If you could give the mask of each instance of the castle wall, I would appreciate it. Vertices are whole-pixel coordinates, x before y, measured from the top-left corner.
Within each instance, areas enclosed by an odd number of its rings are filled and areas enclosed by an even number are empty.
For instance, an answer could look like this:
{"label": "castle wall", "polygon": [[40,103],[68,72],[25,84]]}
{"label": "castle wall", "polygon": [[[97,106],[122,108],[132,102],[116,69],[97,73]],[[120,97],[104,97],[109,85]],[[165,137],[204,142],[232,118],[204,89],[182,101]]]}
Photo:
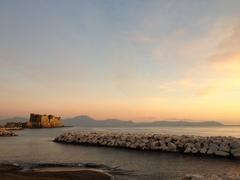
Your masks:
{"label": "castle wall", "polygon": [[31,114],[30,117],[30,119],[27,125],[30,128],[47,128],[62,127],[63,125],[60,117],[56,117],[52,115],[43,115],[35,114]]}

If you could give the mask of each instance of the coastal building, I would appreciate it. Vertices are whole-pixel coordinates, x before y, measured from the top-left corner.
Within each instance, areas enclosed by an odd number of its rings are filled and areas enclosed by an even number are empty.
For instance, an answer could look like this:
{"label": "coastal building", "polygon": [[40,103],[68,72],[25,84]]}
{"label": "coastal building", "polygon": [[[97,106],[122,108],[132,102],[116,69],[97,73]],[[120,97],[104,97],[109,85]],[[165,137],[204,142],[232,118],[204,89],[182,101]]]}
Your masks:
{"label": "coastal building", "polygon": [[63,125],[62,120],[61,122],[61,117],[56,117],[52,115],[45,115],[35,114],[31,113],[30,115],[30,119],[27,125],[28,128],[47,128],[62,127]]}

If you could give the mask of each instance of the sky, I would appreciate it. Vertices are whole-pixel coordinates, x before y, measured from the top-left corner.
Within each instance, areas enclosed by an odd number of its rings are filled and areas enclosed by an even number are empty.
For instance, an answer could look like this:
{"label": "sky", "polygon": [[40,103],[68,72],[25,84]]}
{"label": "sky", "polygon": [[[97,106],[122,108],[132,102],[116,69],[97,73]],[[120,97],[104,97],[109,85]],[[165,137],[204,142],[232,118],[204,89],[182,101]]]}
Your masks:
{"label": "sky", "polygon": [[217,120],[226,124],[240,124],[240,0],[183,0],[179,1],[175,0],[81,0],[0,0],[0,117],[28,116],[30,112],[59,115],[63,117],[72,117],[77,115],[86,114],[98,119],[111,118],[131,119],[141,121],[187,119],[195,121],[204,120]]}

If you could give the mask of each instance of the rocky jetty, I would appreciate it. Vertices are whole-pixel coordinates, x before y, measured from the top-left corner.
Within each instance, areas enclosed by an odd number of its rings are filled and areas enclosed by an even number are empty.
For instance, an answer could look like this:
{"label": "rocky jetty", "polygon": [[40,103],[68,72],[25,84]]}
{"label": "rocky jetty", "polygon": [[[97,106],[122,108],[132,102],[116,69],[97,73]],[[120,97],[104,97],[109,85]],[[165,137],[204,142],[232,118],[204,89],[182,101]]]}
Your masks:
{"label": "rocky jetty", "polygon": [[21,130],[25,128],[27,128],[27,122],[8,122],[3,126],[7,129],[12,130]]}
{"label": "rocky jetty", "polygon": [[210,137],[179,135],[152,134],[142,134],[124,133],[120,133],[98,132],[85,131],[83,132],[67,132],[59,136],[54,139],[55,142],[81,144],[101,146],[119,147],[132,149],[147,150],[161,151],[172,152],[176,152],[192,154],[199,154],[219,156],[230,157],[240,157],[240,139],[233,137],[216,136]]}
{"label": "rocky jetty", "polygon": [[61,120],[61,117],[56,117],[52,115],[47,115],[33,114],[34,113],[30,114],[30,119],[28,123],[27,122],[27,127],[30,128],[50,128],[59,127],[63,127],[63,124]]}
{"label": "rocky jetty", "polygon": [[4,128],[0,128],[0,136],[18,136],[12,131],[8,130]]}

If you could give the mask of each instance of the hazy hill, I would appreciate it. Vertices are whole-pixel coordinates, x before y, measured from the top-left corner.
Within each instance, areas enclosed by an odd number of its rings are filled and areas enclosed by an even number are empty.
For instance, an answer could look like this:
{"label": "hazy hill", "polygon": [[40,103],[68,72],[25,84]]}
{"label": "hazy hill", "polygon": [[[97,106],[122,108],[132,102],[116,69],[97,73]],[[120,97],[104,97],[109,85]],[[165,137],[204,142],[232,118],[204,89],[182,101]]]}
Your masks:
{"label": "hazy hill", "polygon": [[135,123],[128,121],[124,121],[116,119],[97,120],[96,120],[86,115],[81,115],[83,116],[79,116],[69,119],[67,119],[63,120],[64,125],[71,126],[75,126],[92,127],[106,127],[125,126],[130,126]]}
{"label": "hazy hill", "polygon": [[[68,126],[72,126],[93,127],[158,127],[156,126],[163,127],[186,126],[190,126],[192,127],[197,126],[201,127],[216,126],[224,126],[224,124],[214,121],[210,121],[194,122],[182,120],[176,121],[161,121],[145,122],[141,122],[125,121],[118,119],[113,119],[97,120],[86,115],[80,115],[82,116],[77,116],[73,118],[63,120],[64,125]],[[21,117],[12,117],[14,118],[2,119],[0,121],[0,125],[4,125],[8,122],[26,122],[30,119],[22,117]]]}
{"label": "hazy hill", "polygon": [[96,120],[86,115],[81,115],[83,116],[79,116],[69,119],[67,119],[63,120],[64,124],[64,125],[71,126],[93,127],[151,127],[160,126],[164,127],[171,126],[223,126],[224,124],[214,121],[193,122],[187,121],[161,121],[145,122],[141,122],[125,121],[117,119],[116,119]]}

